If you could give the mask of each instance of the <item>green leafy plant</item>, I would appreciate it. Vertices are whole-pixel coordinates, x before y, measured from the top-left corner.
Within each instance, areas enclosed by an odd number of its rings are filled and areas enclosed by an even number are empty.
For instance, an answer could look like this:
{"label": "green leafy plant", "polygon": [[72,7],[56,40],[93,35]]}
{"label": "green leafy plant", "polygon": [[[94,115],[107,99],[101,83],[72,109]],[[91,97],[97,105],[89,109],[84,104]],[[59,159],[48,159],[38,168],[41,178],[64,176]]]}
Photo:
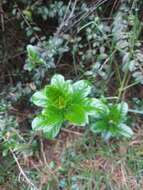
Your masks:
{"label": "green leafy plant", "polygon": [[29,70],[29,71],[33,70],[36,66],[41,64],[45,64],[45,62],[40,56],[40,54],[38,50],[38,47],[36,47],[32,45],[28,45],[27,47],[28,59],[27,58],[26,63],[24,67],[25,70]]}
{"label": "green leafy plant", "polygon": [[83,126],[88,123],[88,116],[92,114],[94,114],[95,110],[94,102],[95,98],[89,98],[88,95],[89,95],[91,91],[91,87],[88,81],[82,80],[80,80],[74,83],[70,80],[65,81],[63,76],[58,74],[57,74],[53,76],[51,80],[51,84],[47,85],[44,89],[35,93],[32,97],[32,101],[34,104],[43,108],[42,112],[33,120],[32,125],[33,130],[42,130],[46,137],[51,139],[55,137],[59,133],[60,129],[62,126],[63,122],[67,121],[72,124]]}
{"label": "green leafy plant", "polygon": [[48,39],[42,40],[42,46],[40,43],[34,46],[29,44],[27,47],[27,58],[26,63],[24,67],[25,70],[31,71],[37,67],[44,66],[44,69],[47,70],[51,68],[55,68],[56,67],[55,63],[55,59],[57,55],[61,55],[69,50],[67,45],[65,44],[64,43],[64,39],[63,39],[59,37],[52,37],[52,36]]}
{"label": "green leafy plant", "polygon": [[127,103],[123,102],[122,102],[118,104],[110,104],[101,100],[96,100],[97,112],[96,116],[95,117],[95,121],[92,125],[91,123],[91,130],[95,133],[101,133],[104,139],[107,140],[112,136],[112,137],[116,137],[123,136],[128,138],[132,137],[133,133],[133,132],[130,127],[128,127],[125,123],[125,122],[127,118],[128,107]]}

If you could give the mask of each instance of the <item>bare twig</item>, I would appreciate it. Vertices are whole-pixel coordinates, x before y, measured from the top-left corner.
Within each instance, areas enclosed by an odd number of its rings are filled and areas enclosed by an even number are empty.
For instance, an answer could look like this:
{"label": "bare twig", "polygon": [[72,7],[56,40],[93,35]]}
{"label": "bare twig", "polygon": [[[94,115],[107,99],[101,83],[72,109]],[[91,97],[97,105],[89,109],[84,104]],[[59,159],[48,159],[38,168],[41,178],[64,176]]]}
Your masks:
{"label": "bare twig", "polygon": [[100,6],[106,2],[110,0],[97,0],[99,1],[95,2],[95,5],[91,5],[93,6],[86,11],[87,12],[83,11],[75,15],[74,13],[75,11],[76,5],[78,1],[79,0],[75,0],[75,2],[74,2],[72,10],[70,14],[67,19],[63,19],[62,23],[61,23],[60,27],[58,27],[56,34],[57,35],[58,35],[62,32],[66,32],[70,29],[77,25],[79,23],[80,23],[81,20],[83,20],[91,14]]}
{"label": "bare twig", "polygon": [[[67,32],[67,31],[75,26],[83,20],[90,15],[99,7],[103,4],[107,2],[108,1],[110,0],[99,0],[99,1],[95,3],[95,5],[90,8],[89,9],[89,10],[83,13],[84,12],[80,13],[74,17],[72,17],[72,20],[75,20],[75,22],[73,22],[73,24],[66,25],[69,27],[66,27],[65,32]],[[76,19],[76,17],[79,17],[79,19]]]}
{"label": "bare twig", "polygon": [[64,129],[60,129],[64,132],[65,132],[77,135],[79,136],[83,136],[83,134],[78,132],[67,129],[63,128]]}
{"label": "bare twig", "polygon": [[53,176],[56,181],[57,183],[58,181],[56,174],[55,175],[54,171],[51,170],[47,162],[46,156],[44,151],[44,147],[42,138],[40,138],[41,152],[43,159],[45,165],[48,171],[48,173],[49,173]]}
{"label": "bare twig", "polygon": [[10,151],[16,163],[21,174],[24,178],[26,180],[27,184],[34,188],[34,190],[38,190],[38,189],[34,184],[27,176],[21,166],[15,154],[11,148]]}
{"label": "bare twig", "polygon": [[[76,6],[78,0],[74,0],[76,1],[74,2],[72,10],[68,17],[67,16],[68,12],[70,7],[72,3],[72,1],[70,0],[68,5],[64,16],[60,25],[57,30],[56,34],[54,35],[59,35],[61,31],[64,26],[68,25],[69,20],[73,17]],[[67,20],[66,18],[67,17]]]}

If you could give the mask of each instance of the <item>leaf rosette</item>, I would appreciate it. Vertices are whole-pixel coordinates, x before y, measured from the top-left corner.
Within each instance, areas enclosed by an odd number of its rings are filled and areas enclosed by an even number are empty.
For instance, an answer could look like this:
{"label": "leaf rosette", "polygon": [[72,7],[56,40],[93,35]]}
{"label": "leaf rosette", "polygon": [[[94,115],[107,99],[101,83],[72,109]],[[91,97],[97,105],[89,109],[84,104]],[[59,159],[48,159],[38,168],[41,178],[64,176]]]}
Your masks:
{"label": "leaf rosette", "polygon": [[36,92],[32,97],[32,101],[35,105],[43,108],[42,112],[33,120],[32,125],[33,130],[42,130],[47,138],[51,139],[57,136],[62,126],[63,122],[67,121],[72,124],[80,126],[83,126],[87,124],[89,115],[95,114],[95,106],[96,100],[93,98],[88,97],[91,91],[91,86],[88,81],[84,80],[80,80],[74,83],[73,84],[71,80],[65,80],[63,76],[58,74],[55,74],[52,78],[50,84],[46,86],[43,90]]}
{"label": "leaf rosette", "polygon": [[132,137],[133,133],[132,129],[125,124],[127,116],[128,111],[128,107],[127,103],[123,102],[122,102],[118,104],[109,104],[109,103],[98,100],[100,105],[96,108],[97,114],[93,117],[95,117],[95,121],[90,125],[92,132],[97,133],[101,133],[103,138],[106,140],[108,140],[111,136],[114,137],[123,136],[127,138],[128,138]]}

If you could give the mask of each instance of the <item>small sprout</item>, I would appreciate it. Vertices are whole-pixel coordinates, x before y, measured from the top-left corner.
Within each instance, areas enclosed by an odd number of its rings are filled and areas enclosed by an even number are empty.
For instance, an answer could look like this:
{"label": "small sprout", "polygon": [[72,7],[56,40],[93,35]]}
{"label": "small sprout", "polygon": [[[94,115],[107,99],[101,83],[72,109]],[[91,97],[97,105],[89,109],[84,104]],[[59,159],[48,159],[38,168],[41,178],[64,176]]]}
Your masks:
{"label": "small sprout", "polygon": [[133,132],[130,127],[128,127],[125,123],[127,117],[128,107],[127,103],[123,102],[118,104],[109,104],[98,99],[100,106],[97,106],[97,113],[95,116],[95,122],[90,126],[93,133],[101,133],[103,138],[107,141],[110,137],[114,137],[123,136],[128,138],[132,137],[133,133]]}

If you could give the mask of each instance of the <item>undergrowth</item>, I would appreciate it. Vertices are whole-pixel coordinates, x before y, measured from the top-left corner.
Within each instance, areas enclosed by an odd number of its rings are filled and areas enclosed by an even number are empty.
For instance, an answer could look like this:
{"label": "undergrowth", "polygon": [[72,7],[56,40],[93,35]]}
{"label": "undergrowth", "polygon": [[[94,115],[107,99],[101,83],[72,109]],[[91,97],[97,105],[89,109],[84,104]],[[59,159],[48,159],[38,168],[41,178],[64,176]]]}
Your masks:
{"label": "undergrowth", "polygon": [[[142,120],[143,98],[142,86],[143,82],[142,27],[142,12],[143,2],[139,0],[130,0],[66,1],[43,1],[25,0],[13,1],[3,0],[0,4],[0,69],[1,73],[0,78],[0,148],[0,190],[7,190],[128,190],[143,190],[143,167],[142,150],[143,124]],[[32,121],[40,113],[38,120],[42,118],[42,123],[34,122],[32,131]],[[60,74],[60,80],[55,81],[56,73]],[[80,86],[84,87],[81,92]],[[37,105],[43,109],[37,108]]]}

